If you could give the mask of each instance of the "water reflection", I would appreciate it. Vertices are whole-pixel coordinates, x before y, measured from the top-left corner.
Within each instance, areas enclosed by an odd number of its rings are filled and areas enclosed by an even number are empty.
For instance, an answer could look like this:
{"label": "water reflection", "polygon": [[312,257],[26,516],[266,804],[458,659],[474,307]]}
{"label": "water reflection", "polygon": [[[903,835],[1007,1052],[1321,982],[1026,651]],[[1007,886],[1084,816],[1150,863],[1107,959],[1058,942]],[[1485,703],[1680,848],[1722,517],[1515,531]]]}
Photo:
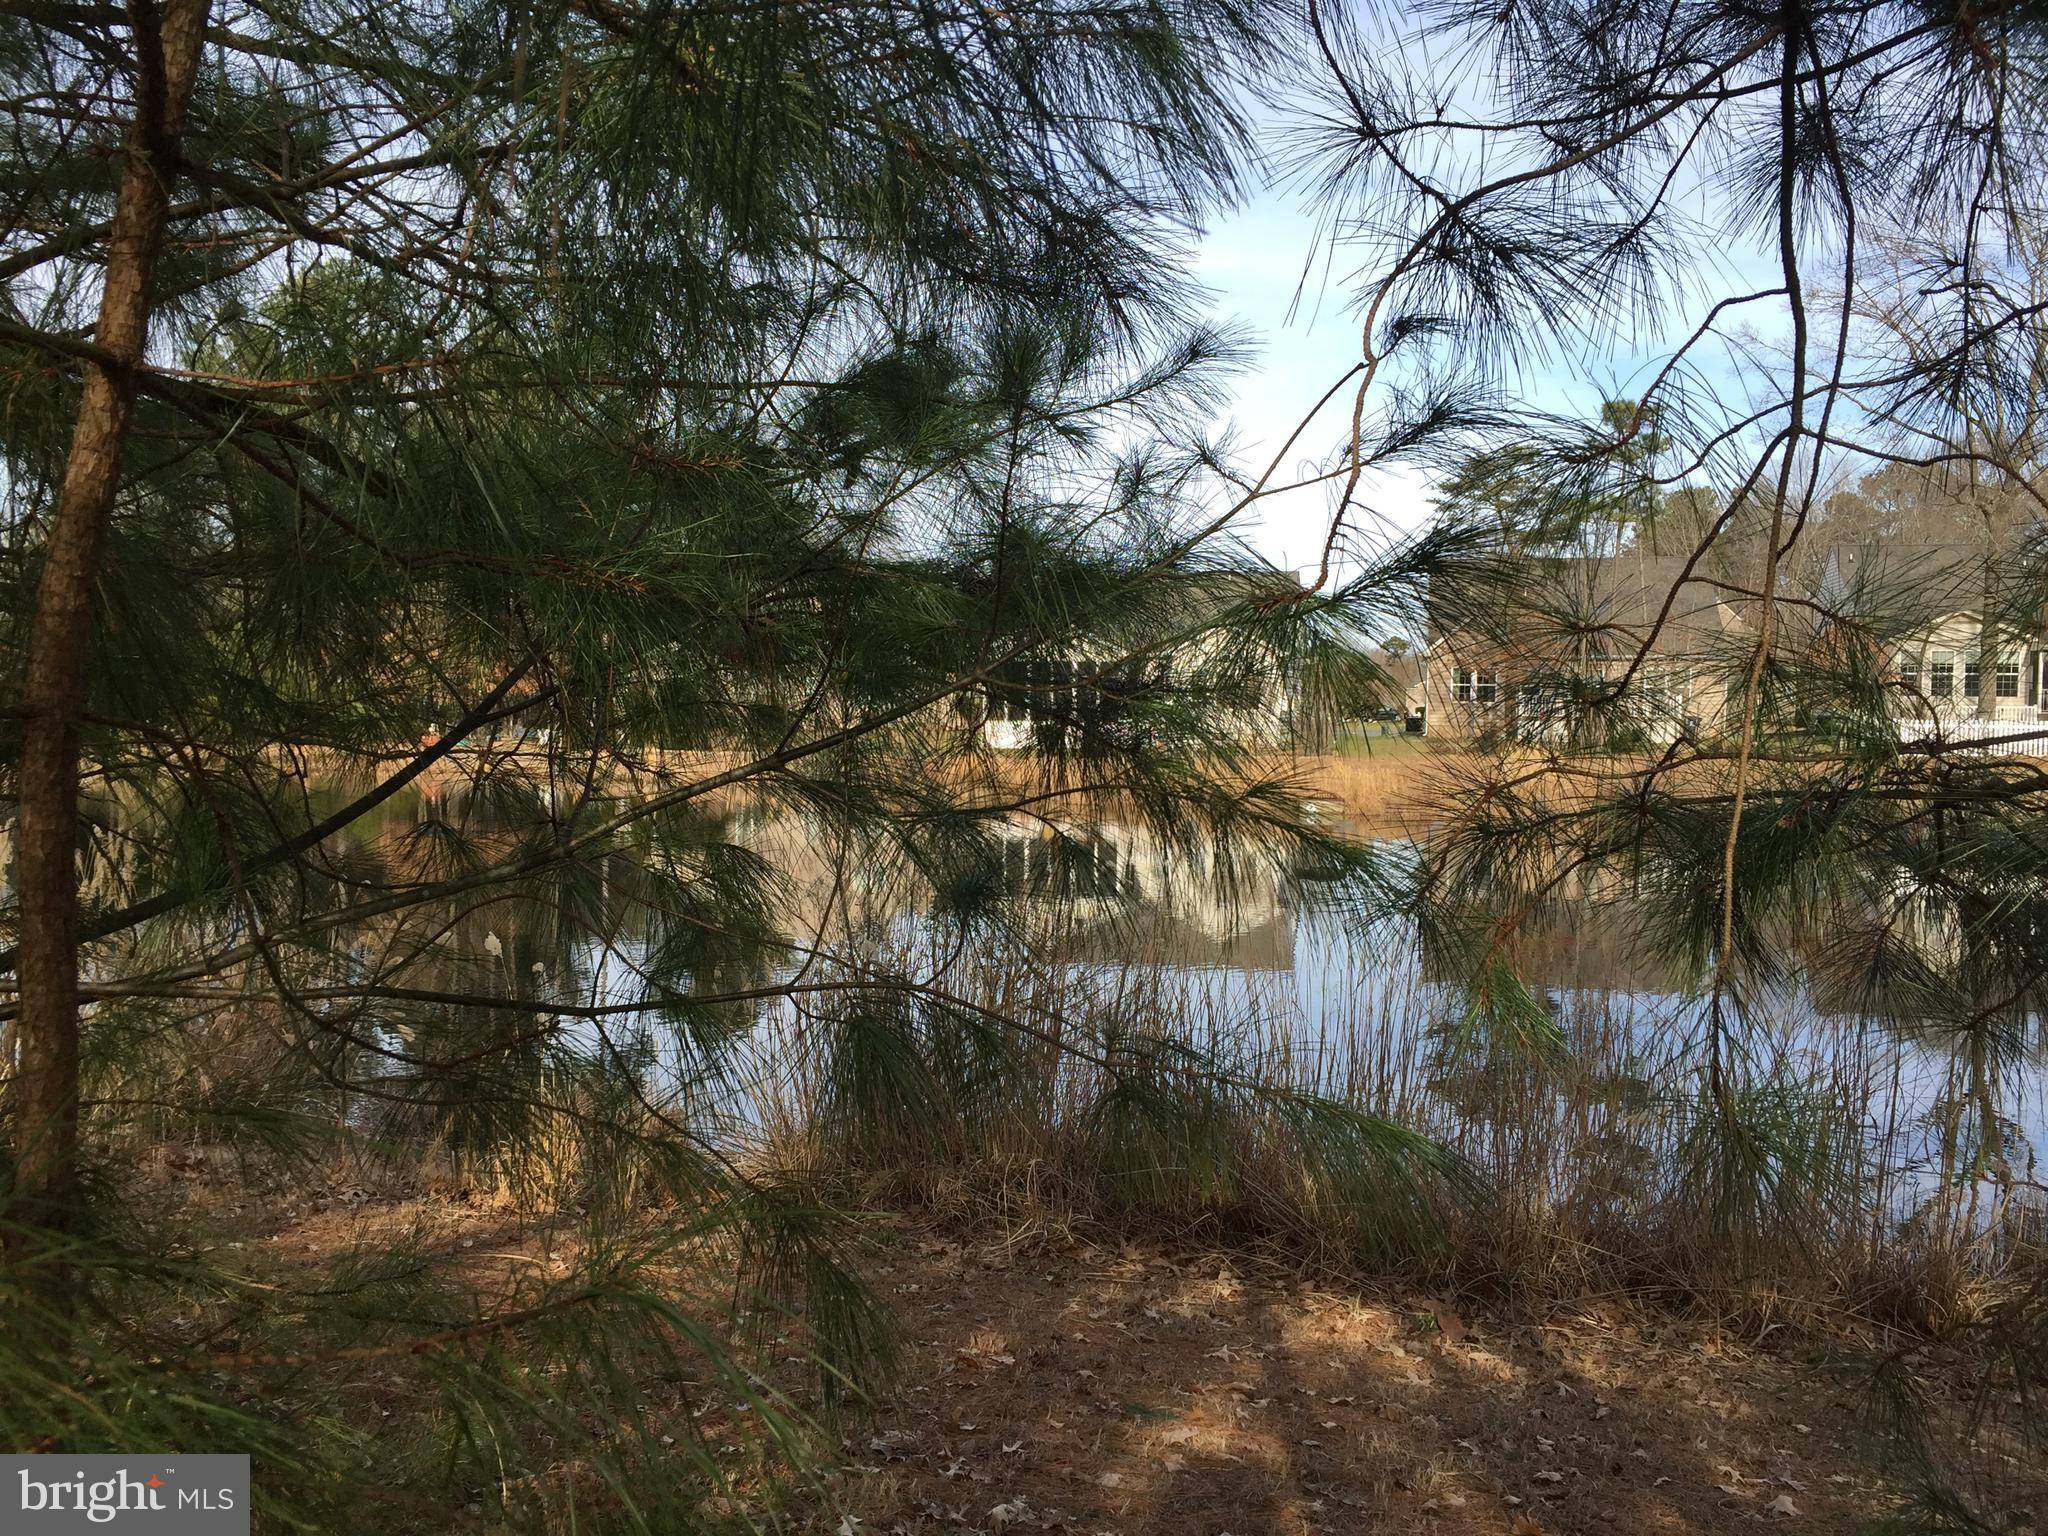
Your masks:
{"label": "water reflection", "polygon": [[[1212,850],[1168,844],[1143,827],[1114,825],[1067,829],[1020,823],[1003,834],[998,864],[1003,892],[1038,909],[1041,935],[1030,958],[1055,965],[1065,980],[1112,992],[1139,982],[1195,1027],[1257,1028],[1307,1079],[1420,1117],[1479,1115],[1469,1057],[1447,1066],[1447,1040],[1466,1005],[1466,975],[1456,954],[1426,946],[1413,924],[1388,919],[1360,926],[1299,903],[1275,872],[1220,864]],[[1621,1137],[1623,1120],[1657,1086],[1685,1077],[1700,1058],[1708,1025],[1698,970],[1659,952],[1631,924],[1625,903],[1559,900],[1530,914],[1510,951],[1515,971],[1544,1002],[1577,1069],[1573,1091],[1611,1117],[1572,1134]],[[1812,978],[1788,943],[1783,975],[1756,990],[1742,1049],[1760,1073],[1774,1066],[1858,1112],[1861,1130],[1899,1189],[1921,1189],[1940,1158],[1944,1108],[1961,1092],[1952,1042]],[[805,942],[829,941],[837,865],[800,821],[767,819],[740,834],[779,867],[799,871]],[[2048,1086],[2038,1018],[2028,1022],[2035,1048],[2003,1087],[2025,1161],[2048,1134]],[[867,880],[860,891],[866,909],[853,928],[901,935],[917,931],[932,898],[913,881]],[[1912,935],[1939,962],[1946,931],[1937,922]]]}
{"label": "water reflection", "polygon": [[[629,1063],[662,1098],[698,1094],[717,1068],[723,1113],[748,1123],[801,1042],[801,1007],[772,995],[781,982],[882,949],[951,984],[977,967],[1024,977],[1020,985],[1114,996],[1136,988],[1194,1031],[1245,1031],[1302,1080],[1456,1138],[1491,1132],[1494,1059],[1463,1035],[1467,963],[1402,921],[1343,922],[1305,901],[1273,870],[1129,824],[1064,825],[1022,818],[1001,829],[978,876],[1027,921],[1025,945],[996,952],[990,930],[956,925],[958,894],[876,849],[833,839],[805,817],[736,804],[663,828],[663,840],[569,865],[537,880],[391,911],[326,939],[302,975],[311,990],[370,986],[377,999],[362,1028],[412,1055],[448,1062],[520,1038],[531,1066],[565,1043]],[[1627,1140],[1648,1096],[1696,1066],[1707,1028],[1694,972],[1640,939],[1621,901],[1559,900],[1529,915],[1512,949],[1513,966],[1553,1018],[1571,1080],[1548,1083],[1540,1113],[1521,1103],[1518,1134],[1555,1139],[1542,1155]],[[1898,1022],[1801,966],[1789,945],[1784,981],[1770,989],[1745,1048],[1844,1105],[1894,1192],[1920,1189],[1940,1161],[1946,1113],[1960,1092],[1954,1041]],[[325,850],[337,888],[355,891],[484,867],[552,829],[501,805],[452,796],[398,800]],[[2048,1133],[2048,1089],[2038,1017],[2026,1020],[2031,1049],[2000,1085],[2026,1178]],[[764,947],[737,933],[724,940],[721,874],[740,861],[773,874],[782,943]],[[648,880],[647,859],[688,862],[701,907],[677,907],[676,882]],[[1953,935],[1933,920],[1910,936],[1936,965],[1952,957]],[[193,948],[235,942],[245,917],[226,904]]]}

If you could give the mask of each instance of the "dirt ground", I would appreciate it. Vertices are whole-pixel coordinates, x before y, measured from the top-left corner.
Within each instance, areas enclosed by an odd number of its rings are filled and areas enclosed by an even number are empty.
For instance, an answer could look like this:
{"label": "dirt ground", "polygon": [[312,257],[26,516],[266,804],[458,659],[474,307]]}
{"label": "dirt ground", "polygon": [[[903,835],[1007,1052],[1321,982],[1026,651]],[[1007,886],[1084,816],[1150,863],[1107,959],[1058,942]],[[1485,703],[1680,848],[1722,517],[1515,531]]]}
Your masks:
{"label": "dirt ground", "polygon": [[1044,1531],[1209,1536],[1379,1531],[1437,1533],[1851,1531],[1877,1510],[1870,1470],[1851,1442],[1849,1411],[1791,1361],[1734,1347],[1705,1329],[1577,1310],[1517,1324],[1464,1316],[1434,1299],[1317,1287],[1250,1271],[1230,1255],[979,1247],[912,1231],[870,1274],[895,1307],[906,1350],[900,1390],[876,1422],[850,1442],[842,1532]]}
{"label": "dirt ground", "polygon": [[[864,1273],[895,1319],[900,1360],[894,1391],[845,1431],[841,1462],[819,1490],[755,1514],[815,1536],[957,1536],[1044,1531],[1089,1536],[1297,1536],[1412,1531],[1423,1536],[1856,1531],[1884,1508],[1884,1493],[1856,1430],[1856,1403],[1811,1366],[1816,1343],[1772,1338],[1752,1348],[1705,1326],[1614,1303],[1511,1316],[1482,1314],[1402,1290],[1316,1282],[1243,1254],[1158,1245],[1112,1247],[1045,1232],[1017,1241],[880,1214],[869,1218]],[[455,1199],[265,1201],[244,1234],[285,1274],[345,1244],[375,1244],[399,1227],[463,1261],[525,1265],[537,1255],[533,1228]],[[725,1441],[744,1432],[671,1383],[649,1382],[648,1407]]]}

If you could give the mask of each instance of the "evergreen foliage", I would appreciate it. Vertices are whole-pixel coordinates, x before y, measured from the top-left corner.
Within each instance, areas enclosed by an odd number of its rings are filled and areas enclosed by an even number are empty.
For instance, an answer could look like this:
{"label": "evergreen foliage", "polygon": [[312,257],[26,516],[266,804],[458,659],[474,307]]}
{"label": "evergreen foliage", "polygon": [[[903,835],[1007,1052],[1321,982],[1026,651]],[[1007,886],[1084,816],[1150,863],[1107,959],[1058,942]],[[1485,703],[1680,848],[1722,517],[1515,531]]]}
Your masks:
{"label": "evergreen foliage", "polygon": [[[1642,954],[1685,973],[1695,1036],[1651,1174],[1662,1229],[1758,1275],[1772,1256],[1899,1217],[1856,1173],[1859,1126],[1762,1048],[1807,977],[1860,1013],[1951,1042],[1945,1187],[1909,1218],[2005,1278],[2034,1261],[2002,1095],[2048,1008],[2048,779],[2007,740],[1921,730],[1903,654],[1956,604],[1881,571],[1820,583],[1816,544],[1856,523],[1848,483],[1919,509],[1958,500],[1977,547],[1968,609],[1987,638],[2037,627],[2047,594],[2040,229],[2048,18],[2040,4],[1554,0],[1274,11],[1223,0],[382,6],[261,0],[50,1],[0,19],[0,430],[6,762],[15,805],[0,1303],[0,1434],[14,1447],[249,1449],[275,1526],[339,1525],[343,1486],[400,1526],[475,1488],[508,1524],[662,1530],[721,1525],[805,1464],[805,1425],[884,1378],[887,1330],[844,1259],[843,1197],[863,1175],[997,1159],[1019,1127],[1059,1127],[1067,1176],[1134,1212],[1304,1226],[1373,1264],[1438,1251],[1450,1217],[1488,1194],[1444,1147],[1276,1072],[1242,1037],[1122,1005],[1044,1010],[1043,910],[1133,905],[1093,834],[1111,812],[1233,893],[1258,871],[1354,923],[1400,908],[1469,994],[1443,1044],[1492,1083],[1554,1069],[1568,1035],[1514,962],[1521,932],[1562,908],[1623,913]],[[1253,557],[1235,525],[1279,484],[1198,435],[1247,339],[1204,323],[1185,269],[1191,231],[1240,191],[1276,65],[1318,100],[1276,158],[1321,210],[1359,322],[1360,360],[1301,431],[1333,496],[1322,566],[1306,583]],[[135,1169],[182,1144],[239,1157],[248,1187],[286,1189],[329,1167],[442,1178],[542,1216],[521,1262],[487,1276],[419,1231],[301,1272],[254,1273],[199,1208],[155,1209]],[[1329,825],[1276,750],[1396,697],[1371,635],[1516,660],[1500,720],[1454,762],[1413,866]],[[1931,1529],[1985,1525],[1887,1358],[1867,1369]],[[671,1450],[633,1391],[652,1372],[751,1413],[763,1462],[739,1466],[694,1429]],[[2040,1288],[2011,1283],[1980,1322],[2037,1436]],[[1412,538],[1360,535],[1372,475],[1404,466],[1446,474],[1439,518]],[[1627,362],[1577,420],[1528,380],[1591,354]],[[1672,695],[1671,636],[1707,607],[1734,618],[1684,654],[1691,707]],[[927,892],[930,921],[907,936],[867,894],[896,881]],[[768,827],[799,828],[825,897],[761,850]],[[814,1367],[799,1398],[752,1366],[791,1349]],[[966,986],[968,949],[1008,959],[1015,984]],[[372,1390],[407,1395],[389,1430],[355,1407]],[[1020,828],[1039,844],[1021,883],[1007,869]]]}
{"label": "evergreen foliage", "polygon": [[[1442,485],[1446,510],[1495,521],[1523,570],[1490,624],[1438,620],[1438,654],[1492,680],[1469,699],[1478,751],[1444,780],[1420,878],[1430,936],[1474,994],[1462,1035],[1541,1041],[1540,1006],[1512,980],[1517,935],[1560,909],[1625,927],[1645,968],[1678,965],[1691,990],[1691,1074],[1676,1084],[1684,1130],[1666,1160],[1672,1214],[1754,1274],[1756,1244],[1905,1224],[1934,1228],[2004,1287],[1992,1329],[2008,1348],[2024,1332],[2039,1235],[2004,1105],[2048,1004],[2040,945],[2044,788],[2027,719],[1996,721],[1995,655],[2039,632],[2045,586],[2040,189],[2048,183],[2048,13],[2027,3],[1958,12],[1891,4],[1538,4],[1312,9],[1327,113],[1296,142],[1295,170],[1332,203],[1335,248],[1355,258],[1366,394],[1419,375],[1488,397],[1502,422]],[[1797,1030],[1812,999],[1949,1045],[1948,1177],[1913,1210],[1842,1174],[1862,1133],[1765,1046]],[[1986,716],[1988,734],[1934,723],[1911,656],[1940,623],[1961,616],[1986,659],[1944,696]],[[1525,382],[1591,355],[1629,372],[1627,393],[1592,379],[1594,408],[1576,421]],[[1949,1529],[1985,1527],[1996,1508],[1926,1472]],[[1860,567],[1827,557],[1875,533],[1884,541]],[[1953,508],[1947,549],[1907,541]],[[1371,456],[1354,438],[1347,496]],[[1891,511],[1865,518],[1857,480]]]}
{"label": "evergreen foliage", "polygon": [[[1362,865],[1266,754],[1305,719],[1366,713],[1386,686],[1363,637],[1418,626],[1427,583],[1487,561],[1488,531],[1454,524],[1372,551],[1343,584],[1313,593],[1252,557],[1229,526],[1249,498],[1194,433],[1244,342],[1200,322],[1182,262],[1193,223],[1233,195],[1249,147],[1239,96],[1280,37],[1267,15],[1229,0],[1088,4],[362,6],[136,0],[127,12],[57,3],[1,19],[5,661],[20,706],[0,722],[20,806],[10,1051],[0,1435],[11,1446],[250,1450],[266,1525],[328,1527],[349,1487],[392,1529],[469,1487],[511,1522],[674,1531],[734,1514],[733,1470],[696,1439],[671,1456],[631,1387],[651,1371],[753,1406],[768,1449],[801,1466],[797,1408],[742,1368],[747,1325],[815,1360],[814,1412],[861,1393],[887,1360],[878,1314],[845,1265],[829,1191],[760,1160],[743,1110],[763,1018],[801,1016],[822,1081],[814,1134],[850,1158],[943,1153],[1039,1045],[1101,1064],[1104,1160],[1140,1186],[1226,1121],[1263,1125],[1353,1206],[1391,1177],[1404,1227],[1470,1184],[1455,1161],[1368,1117],[1268,1091],[1197,1041],[1101,1042],[946,994],[945,971],[879,963],[829,911],[813,943],[748,828],[786,815],[856,881],[916,875],[958,933],[1008,931],[1029,914],[998,877],[1005,829],[1060,809],[1064,850],[1106,803],[1228,868]],[[545,1213],[540,1261],[490,1282],[421,1233],[296,1274],[251,1273],[203,1208],[151,1213],[125,1172],[163,1145],[232,1150],[255,1189],[306,1187],[334,1168],[444,1177]],[[349,1407],[372,1389],[409,1396],[386,1430]],[[1021,754],[990,746],[990,713],[1029,722]],[[106,496],[79,489],[89,423]],[[1191,1197],[1229,1198],[1220,1162]],[[134,345],[108,340],[118,293]]]}

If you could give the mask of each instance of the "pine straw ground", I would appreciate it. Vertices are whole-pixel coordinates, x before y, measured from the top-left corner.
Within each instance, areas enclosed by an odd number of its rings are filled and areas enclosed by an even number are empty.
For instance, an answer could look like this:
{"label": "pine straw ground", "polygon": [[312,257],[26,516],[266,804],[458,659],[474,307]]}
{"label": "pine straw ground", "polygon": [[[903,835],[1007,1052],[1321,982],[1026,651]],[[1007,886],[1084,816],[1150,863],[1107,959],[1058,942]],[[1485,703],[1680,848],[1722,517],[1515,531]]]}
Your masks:
{"label": "pine straw ground", "polygon": [[[1415,1532],[1430,1536],[1858,1530],[1884,1503],[1851,1397],[1812,1366],[1825,1341],[1774,1334],[1758,1342],[1612,1301],[1483,1314],[1400,1288],[1319,1278],[1243,1252],[1103,1241],[1035,1224],[1015,1233],[875,1213],[864,1219],[864,1274],[893,1314],[901,1354],[894,1388],[871,1411],[844,1422],[823,1483],[779,1487],[755,1479],[743,1413],[674,1378],[646,1382],[646,1411],[714,1447],[740,1487],[763,1490],[746,1515],[817,1536],[1048,1532],[1101,1536]],[[472,1269],[478,1288],[546,1257],[547,1229],[462,1195],[350,1190],[230,1201],[252,1271],[281,1280],[340,1248],[374,1248],[398,1231]],[[490,1531],[479,1505],[428,1515],[367,1490],[366,1529]],[[369,1397],[387,1432],[432,1400],[397,1376]],[[1971,1384],[1970,1362],[1928,1346],[1915,1355],[1925,1378],[1959,1397]],[[2048,1479],[2033,1479],[2010,1509],[2048,1508]],[[799,1409],[816,1400],[791,1364],[790,1399]],[[794,1339],[768,1340],[768,1359],[788,1362]],[[516,1470],[545,1481],[561,1470],[536,1465]]]}
{"label": "pine straw ground", "polygon": [[1247,1266],[1242,1256],[1086,1247],[985,1248],[915,1231],[872,1274],[892,1291],[910,1350],[902,1389],[855,1452],[846,1505],[872,1530],[916,1533],[1007,1528],[1136,1533],[1549,1532],[1716,1532],[1757,1523],[1789,1531],[1848,1531],[1873,1510],[1868,1474],[1845,1435],[1844,1409],[1781,1358],[1740,1348],[1712,1332],[1581,1308],[1518,1319],[1464,1316],[1433,1297],[1308,1283]]}

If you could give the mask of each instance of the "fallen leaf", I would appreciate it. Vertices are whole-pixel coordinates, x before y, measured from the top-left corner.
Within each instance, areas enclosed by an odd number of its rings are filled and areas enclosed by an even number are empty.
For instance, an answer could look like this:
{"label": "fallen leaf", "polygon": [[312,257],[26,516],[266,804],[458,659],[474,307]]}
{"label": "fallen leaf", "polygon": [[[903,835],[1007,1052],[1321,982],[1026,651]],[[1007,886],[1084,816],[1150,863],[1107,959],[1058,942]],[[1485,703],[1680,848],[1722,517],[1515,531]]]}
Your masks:
{"label": "fallen leaf", "polygon": [[1784,1494],[1771,1501],[1767,1508],[1767,1513],[1788,1517],[1796,1517],[1801,1513],[1788,1493]]}
{"label": "fallen leaf", "polygon": [[1439,1330],[1446,1342],[1453,1344],[1462,1343],[1469,1335],[1469,1330],[1459,1315],[1446,1304],[1439,1301],[1431,1301],[1429,1304]]}
{"label": "fallen leaf", "polygon": [[956,1352],[959,1359],[984,1369],[992,1369],[1014,1365],[1016,1357],[1007,1353],[962,1348]]}

